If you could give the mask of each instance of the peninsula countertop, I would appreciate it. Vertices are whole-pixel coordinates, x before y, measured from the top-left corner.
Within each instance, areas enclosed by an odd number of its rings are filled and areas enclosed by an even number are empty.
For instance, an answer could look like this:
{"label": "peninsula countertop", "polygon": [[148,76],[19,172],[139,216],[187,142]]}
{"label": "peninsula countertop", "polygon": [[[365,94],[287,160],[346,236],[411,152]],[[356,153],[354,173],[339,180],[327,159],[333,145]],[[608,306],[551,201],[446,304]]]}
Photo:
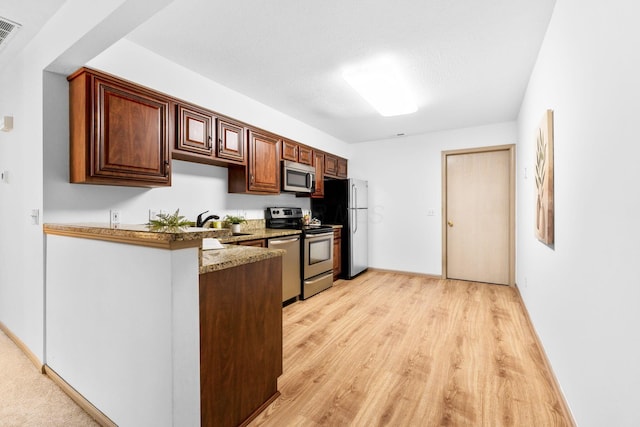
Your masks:
{"label": "peninsula countertop", "polygon": [[[282,230],[260,229],[234,236],[230,229],[224,229],[189,227],[179,230],[162,229],[153,231],[148,225],[140,224],[121,224],[116,227],[112,227],[107,223],[53,223],[44,225],[43,229],[46,234],[99,240],[165,249],[202,248],[202,238],[216,238],[225,243],[235,243],[239,241],[260,238],[266,238],[282,236],[300,232],[293,230]],[[285,251],[278,249],[257,248],[230,244],[225,244],[222,249],[200,251],[199,274],[224,269],[283,255]]]}
{"label": "peninsula countertop", "polygon": [[161,229],[155,230],[144,224],[121,224],[117,226],[111,226],[107,223],[49,223],[43,225],[43,229],[46,234],[101,240],[168,249],[178,249],[190,247],[201,247],[203,238],[219,238],[233,235],[229,229],[222,229],[189,227],[182,229]]}

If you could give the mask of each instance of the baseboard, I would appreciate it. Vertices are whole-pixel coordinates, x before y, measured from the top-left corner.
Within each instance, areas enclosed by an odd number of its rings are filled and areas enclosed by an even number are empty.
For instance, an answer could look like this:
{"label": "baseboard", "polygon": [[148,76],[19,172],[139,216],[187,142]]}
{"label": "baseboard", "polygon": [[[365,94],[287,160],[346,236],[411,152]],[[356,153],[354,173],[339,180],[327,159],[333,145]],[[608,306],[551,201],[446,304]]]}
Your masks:
{"label": "baseboard", "polygon": [[79,406],[103,427],[117,427],[117,424],[112,421],[103,413],[86,399],[63,379],[53,370],[48,365],[44,365],[44,373],[55,383]]}
{"label": "baseboard", "polygon": [[560,385],[545,351],[539,336],[533,324],[526,306],[524,303],[523,298],[516,283],[513,287],[515,288],[519,302],[522,308],[529,328],[541,354],[546,368],[550,375],[552,380],[552,386],[556,395],[559,396],[560,403],[567,419],[571,422],[573,427],[577,426],[575,421],[563,394]]}
{"label": "baseboard", "polygon": [[36,367],[41,373],[44,373],[44,365],[40,360],[29,348],[23,341],[9,330],[4,323],[0,322],[0,328],[15,344],[27,357]]}
{"label": "baseboard", "polygon": [[413,276],[417,276],[427,278],[439,280],[443,279],[443,276],[429,274],[412,272],[393,270],[374,268],[370,267],[369,266],[368,271],[375,272],[387,273],[407,275]]}

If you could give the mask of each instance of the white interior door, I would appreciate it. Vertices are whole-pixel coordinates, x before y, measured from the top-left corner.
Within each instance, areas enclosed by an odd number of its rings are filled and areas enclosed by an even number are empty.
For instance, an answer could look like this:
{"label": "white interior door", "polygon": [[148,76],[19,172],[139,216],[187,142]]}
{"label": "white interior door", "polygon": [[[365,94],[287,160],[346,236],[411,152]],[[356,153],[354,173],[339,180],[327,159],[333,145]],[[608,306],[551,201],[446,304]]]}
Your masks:
{"label": "white interior door", "polygon": [[445,154],[445,180],[445,241],[446,247],[444,269],[448,278],[500,284],[510,284],[513,280],[513,249],[512,216],[513,208],[512,185],[512,149],[507,148],[498,150],[451,153]]}

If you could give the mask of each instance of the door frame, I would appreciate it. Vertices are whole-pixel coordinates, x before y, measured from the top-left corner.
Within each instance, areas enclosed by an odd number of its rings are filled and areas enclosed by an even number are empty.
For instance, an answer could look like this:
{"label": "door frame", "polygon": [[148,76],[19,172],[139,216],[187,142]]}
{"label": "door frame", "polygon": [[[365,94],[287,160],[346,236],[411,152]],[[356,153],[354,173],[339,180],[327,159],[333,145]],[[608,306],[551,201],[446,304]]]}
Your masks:
{"label": "door frame", "polygon": [[516,184],[515,177],[515,144],[504,145],[442,151],[442,221],[441,225],[442,229],[442,279],[448,279],[447,264],[447,218],[448,214],[447,209],[447,156],[452,155],[480,153],[500,151],[508,151],[509,155],[509,250],[509,275],[508,286],[515,286],[515,188]]}

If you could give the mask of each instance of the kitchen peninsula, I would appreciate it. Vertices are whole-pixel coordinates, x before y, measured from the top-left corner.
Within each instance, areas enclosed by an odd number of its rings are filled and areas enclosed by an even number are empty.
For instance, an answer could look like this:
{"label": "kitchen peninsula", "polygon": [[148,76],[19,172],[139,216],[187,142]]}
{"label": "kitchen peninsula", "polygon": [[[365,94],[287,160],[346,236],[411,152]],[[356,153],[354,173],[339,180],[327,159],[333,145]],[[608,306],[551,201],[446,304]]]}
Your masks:
{"label": "kitchen peninsula", "polygon": [[128,425],[237,425],[247,422],[278,396],[277,379],[282,372],[281,257],[284,251],[234,245],[211,251],[202,251],[203,239],[212,237],[234,239],[229,229],[190,228],[177,232],[156,232],[143,225],[123,225],[113,229],[107,224],[45,224],[46,242],[46,347],[45,370],[54,380],[63,381],[74,389],[92,414],[107,424]]}

